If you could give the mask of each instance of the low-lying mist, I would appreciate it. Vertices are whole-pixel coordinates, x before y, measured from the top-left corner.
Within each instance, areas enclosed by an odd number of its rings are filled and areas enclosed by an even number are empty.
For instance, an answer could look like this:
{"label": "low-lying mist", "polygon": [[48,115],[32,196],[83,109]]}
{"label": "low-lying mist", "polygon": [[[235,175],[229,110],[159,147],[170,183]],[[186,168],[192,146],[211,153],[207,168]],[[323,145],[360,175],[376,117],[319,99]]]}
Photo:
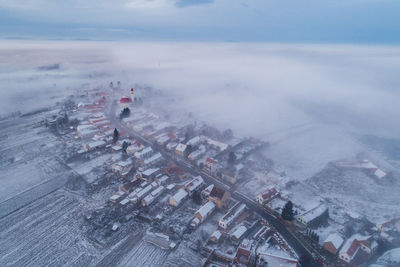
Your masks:
{"label": "low-lying mist", "polygon": [[398,76],[400,69],[400,47],[378,46],[280,44],[212,43],[179,43],[157,42],[153,43],[75,42],[48,42],[11,41],[0,44],[0,79],[1,115],[18,110],[25,110],[52,104],[58,96],[70,94],[72,90],[87,82],[92,86],[102,85],[107,86],[109,82],[119,80],[128,89],[135,84],[148,85],[176,98],[173,104],[159,102],[161,107],[193,113],[194,117],[208,122],[222,129],[232,128],[238,136],[254,136],[270,141],[278,147],[276,152],[273,145],[270,152],[276,157],[289,155],[296,160],[286,163],[301,162],[307,164],[320,165],[331,159],[350,156],[365,149],[352,138],[353,134],[368,134],[398,138],[400,131],[400,109],[398,103],[400,99],[400,80]]}

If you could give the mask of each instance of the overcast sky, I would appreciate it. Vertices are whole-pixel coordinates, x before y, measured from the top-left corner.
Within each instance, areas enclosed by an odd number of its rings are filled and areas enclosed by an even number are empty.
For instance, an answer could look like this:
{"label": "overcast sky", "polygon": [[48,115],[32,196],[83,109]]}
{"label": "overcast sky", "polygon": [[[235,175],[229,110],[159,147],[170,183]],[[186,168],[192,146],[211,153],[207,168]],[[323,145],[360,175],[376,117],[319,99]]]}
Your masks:
{"label": "overcast sky", "polygon": [[267,41],[278,42],[341,43],[372,43],[395,44],[400,43],[400,1],[394,0],[265,0],[100,0],[0,0],[0,38],[66,39],[123,40],[159,40],[261,42]]}

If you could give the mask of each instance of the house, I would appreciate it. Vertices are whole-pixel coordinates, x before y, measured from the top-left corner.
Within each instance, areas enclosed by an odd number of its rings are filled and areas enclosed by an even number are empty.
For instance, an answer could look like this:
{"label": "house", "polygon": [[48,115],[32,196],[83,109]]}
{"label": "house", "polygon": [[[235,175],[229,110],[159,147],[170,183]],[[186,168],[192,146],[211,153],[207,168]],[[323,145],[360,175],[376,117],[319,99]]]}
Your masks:
{"label": "house", "polygon": [[148,158],[144,159],[141,163],[143,163],[140,165],[147,166],[152,166],[158,163],[159,163],[164,160],[164,159],[159,151],[157,153]]}
{"label": "house", "polygon": [[181,143],[176,146],[175,151],[178,155],[183,156],[185,155],[185,153],[187,146],[184,144]]}
{"label": "house", "polygon": [[153,151],[151,147],[147,147],[145,148],[140,151],[134,153],[135,158],[142,160],[149,157],[153,154]]}
{"label": "house", "polygon": [[188,196],[188,193],[183,189],[179,189],[176,194],[169,198],[169,204],[175,207],[179,206],[182,201]]}
{"label": "house", "polygon": [[275,187],[271,187],[265,191],[264,192],[257,195],[256,200],[259,204],[263,205],[263,204],[268,202],[279,195],[279,193],[276,189]]}
{"label": "house", "polygon": [[270,266],[291,267],[300,267],[299,263],[296,259],[276,254],[264,253],[257,253],[257,266]]}
{"label": "house", "polygon": [[156,138],[156,142],[160,145],[163,146],[167,144],[170,140],[170,139],[167,134],[166,134],[159,136]]}
{"label": "house", "polygon": [[216,206],[213,202],[209,201],[198,209],[195,214],[194,217],[199,219],[200,223],[203,223],[210,214],[215,210]]}
{"label": "house", "polygon": [[244,225],[240,225],[232,234],[231,237],[232,241],[236,243],[240,241],[240,240],[244,235],[247,231],[248,229]]}
{"label": "house", "polygon": [[203,185],[204,181],[202,177],[201,176],[197,176],[190,181],[184,185],[184,189],[190,194],[188,195],[192,195],[194,191],[195,191],[201,187]]}
{"label": "house", "polygon": [[160,175],[155,178],[157,179],[155,179],[158,184],[162,185],[166,184],[169,179],[169,176],[165,175],[161,175],[160,173]]}
{"label": "house", "polygon": [[207,171],[212,174],[216,173],[218,169],[218,164],[217,160],[207,157],[204,164],[204,169]]}
{"label": "house", "polygon": [[336,233],[332,233],[334,234],[330,234],[324,242],[323,244],[323,248],[329,252],[334,255],[336,255],[344,241],[342,237],[338,234]]}
{"label": "house", "polygon": [[377,243],[373,240],[371,236],[363,236],[359,234],[355,234],[348,239],[346,241],[339,253],[339,258],[347,263],[351,263],[359,252],[363,251],[368,254],[370,254],[376,249],[377,245]]}
{"label": "house", "polygon": [[246,209],[246,205],[243,203],[237,202],[233,207],[229,209],[227,213],[220,218],[219,222],[219,226],[222,228],[226,230],[228,228],[229,228],[236,218],[238,218]]}
{"label": "house", "polygon": [[235,184],[237,180],[236,174],[235,170],[231,169],[224,169],[221,171],[221,175],[222,179],[232,184]]}
{"label": "house", "polygon": [[94,135],[97,131],[95,127],[93,125],[89,124],[84,124],[82,125],[78,125],[76,129],[77,129],[77,133],[79,137],[86,137],[90,135]]}
{"label": "house", "polygon": [[206,136],[202,136],[202,139],[207,142],[208,145],[215,149],[216,149],[221,152],[225,150],[229,147],[229,145],[212,139]]}
{"label": "house", "polygon": [[152,185],[147,185],[146,187],[136,191],[134,194],[130,194],[129,197],[132,203],[135,204],[146,196],[154,189]]}
{"label": "house", "polygon": [[131,179],[133,180],[127,182],[120,186],[120,190],[126,192],[130,191],[132,188],[140,184],[141,180],[140,178],[136,178],[135,176],[135,179]]}
{"label": "house", "polygon": [[112,167],[112,171],[115,172],[122,174],[120,175],[125,175],[131,170],[132,166],[132,162],[129,160],[125,160],[127,161],[121,161],[113,164]]}
{"label": "house", "polygon": [[222,235],[221,231],[218,230],[216,231],[211,235],[210,240],[210,241],[215,243],[219,241]]}
{"label": "house", "polygon": [[171,151],[175,149],[178,145],[178,143],[176,142],[171,142],[166,145],[166,149],[171,150]]}
{"label": "house", "polygon": [[131,98],[130,98],[126,96],[125,96],[121,98],[120,99],[119,104],[120,108],[124,108],[129,106],[132,102]]}
{"label": "house", "polygon": [[136,141],[134,143],[128,146],[126,150],[127,154],[131,156],[135,154],[135,153],[140,151],[145,148],[144,147],[140,142]]}
{"label": "house", "polygon": [[86,144],[86,151],[94,150],[95,149],[100,148],[106,145],[107,144],[103,141],[99,140],[100,141],[97,141]]}
{"label": "house", "polygon": [[214,184],[212,184],[208,186],[202,191],[202,195],[203,199],[209,198],[207,197],[209,196],[211,192],[214,187]]}
{"label": "house", "polygon": [[205,146],[201,145],[203,146],[201,146],[196,150],[189,154],[188,158],[191,160],[197,160],[205,154],[206,150]]}
{"label": "house", "polygon": [[315,207],[307,211],[300,215],[296,216],[296,221],[307,227],[315,227],[317,226],[329,218],[329,214],[328,209],[324,204],[320,204]]}
{"label": "house", "polygon": [[149,179],[155,178],[159,173],[160,175],[161,169],[159,168],[149,168],[142,172],[142,177],[151,180]]}
{"label": "house", "polygon": [[211,191],[209,195],[208,200],[214,202],[218,208],[219,209],[221,209],[227,206],[229,202],[231,194],[227,191],[223,189],[216,186],[214,186]]}
{"label": "house", "polygon": [[192,147],[196,146],[202,142],[203,142],[203,139],[199,136],[197,136],[193,138],[186,142],[186,145],[191,145]]}
{"label": "house", "polygon": [[250,260],[252,253],[252,249],[253,241],[248,239],[244,239],[238,248],[236,253],[236,257],[237,261],[245,266],[249,266]]}
{"label": "house", "polygon": [[142,199],[142,205],[144,206],[148,206],[164,192],[165,188],[164,186],[160,186],[154,190],[148,195],[146,197]]}

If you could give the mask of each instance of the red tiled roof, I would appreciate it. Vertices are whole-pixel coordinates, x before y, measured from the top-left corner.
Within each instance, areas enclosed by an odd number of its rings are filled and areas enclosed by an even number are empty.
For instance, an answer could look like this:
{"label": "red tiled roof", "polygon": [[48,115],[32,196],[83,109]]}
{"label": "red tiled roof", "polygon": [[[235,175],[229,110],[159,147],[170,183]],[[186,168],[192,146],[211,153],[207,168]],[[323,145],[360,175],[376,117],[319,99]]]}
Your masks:
{"label": "red tiled roof", "polygon": [[219,199],[223,199],[222,198],[224,195],[226,191],[224,189],[214,186],[211,192],[210,191],[210,196],[213,197],[215,197]]}
{"label": "red tiled roof", "polygon": [[347,253],[350,257],[354,257],[353,256],[358,249],[359,249],[360,245],[359,241],[356,239],[355,238],[351,245],[347,251]]}
{"label": "red tiled roof", "polygon": [[263,199],[267,199],[271,198],[271,197],[276,195],[278,193],[275,187],[272,188],[267,191],[268,192],[263,193],[262,197]]}
{"label": "red tiled roof", "polygon": [[213,159],[209,158],[207,158],[206,161],[207,163],[216,164],[217,164],[217,161]]}
{"label": "red tiled roof", "polygon": [[120,99],[120,103],[129,103],[133,101],[131,99],[127,97],[124,97]]}

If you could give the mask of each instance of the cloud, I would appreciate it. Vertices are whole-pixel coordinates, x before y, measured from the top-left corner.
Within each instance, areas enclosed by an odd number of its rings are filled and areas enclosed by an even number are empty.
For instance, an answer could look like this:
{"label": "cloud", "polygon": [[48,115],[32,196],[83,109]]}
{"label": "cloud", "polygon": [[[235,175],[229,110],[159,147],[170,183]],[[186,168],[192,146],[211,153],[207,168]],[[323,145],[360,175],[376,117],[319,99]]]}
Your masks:
{"label": "cloud", "polygon": [[[16,110],[26,111],[51,105],[88,83],[90,87],[107,86],[110,81],[121,81],[123,87],[128,89],[138,84],[151,86],[160,93],[146,100],[146,105],[161,112],[166,111],[176,123],[187,122],[189,111],[200,121],[205,121],[221,129],[231,128],[237,136],[254,136],[273,143],[267,153],[287,168],[292,170],[291,174],[304,179],[324,166],[330,160],[353,156],[367,150],[354,136],[367,134],[385,137],[398,138],[400,132],[398,100],[400,96],[398,72],[400,68],[400,46],[365,46],[282,44],[140,42],[50,42],[4,41],[0,45],[0,116]],[[51,66],[58,63],[60,68],[49,70],[37,70],[41,66]],[[137,89],[137,95],[145,94],[146,89]]]}

